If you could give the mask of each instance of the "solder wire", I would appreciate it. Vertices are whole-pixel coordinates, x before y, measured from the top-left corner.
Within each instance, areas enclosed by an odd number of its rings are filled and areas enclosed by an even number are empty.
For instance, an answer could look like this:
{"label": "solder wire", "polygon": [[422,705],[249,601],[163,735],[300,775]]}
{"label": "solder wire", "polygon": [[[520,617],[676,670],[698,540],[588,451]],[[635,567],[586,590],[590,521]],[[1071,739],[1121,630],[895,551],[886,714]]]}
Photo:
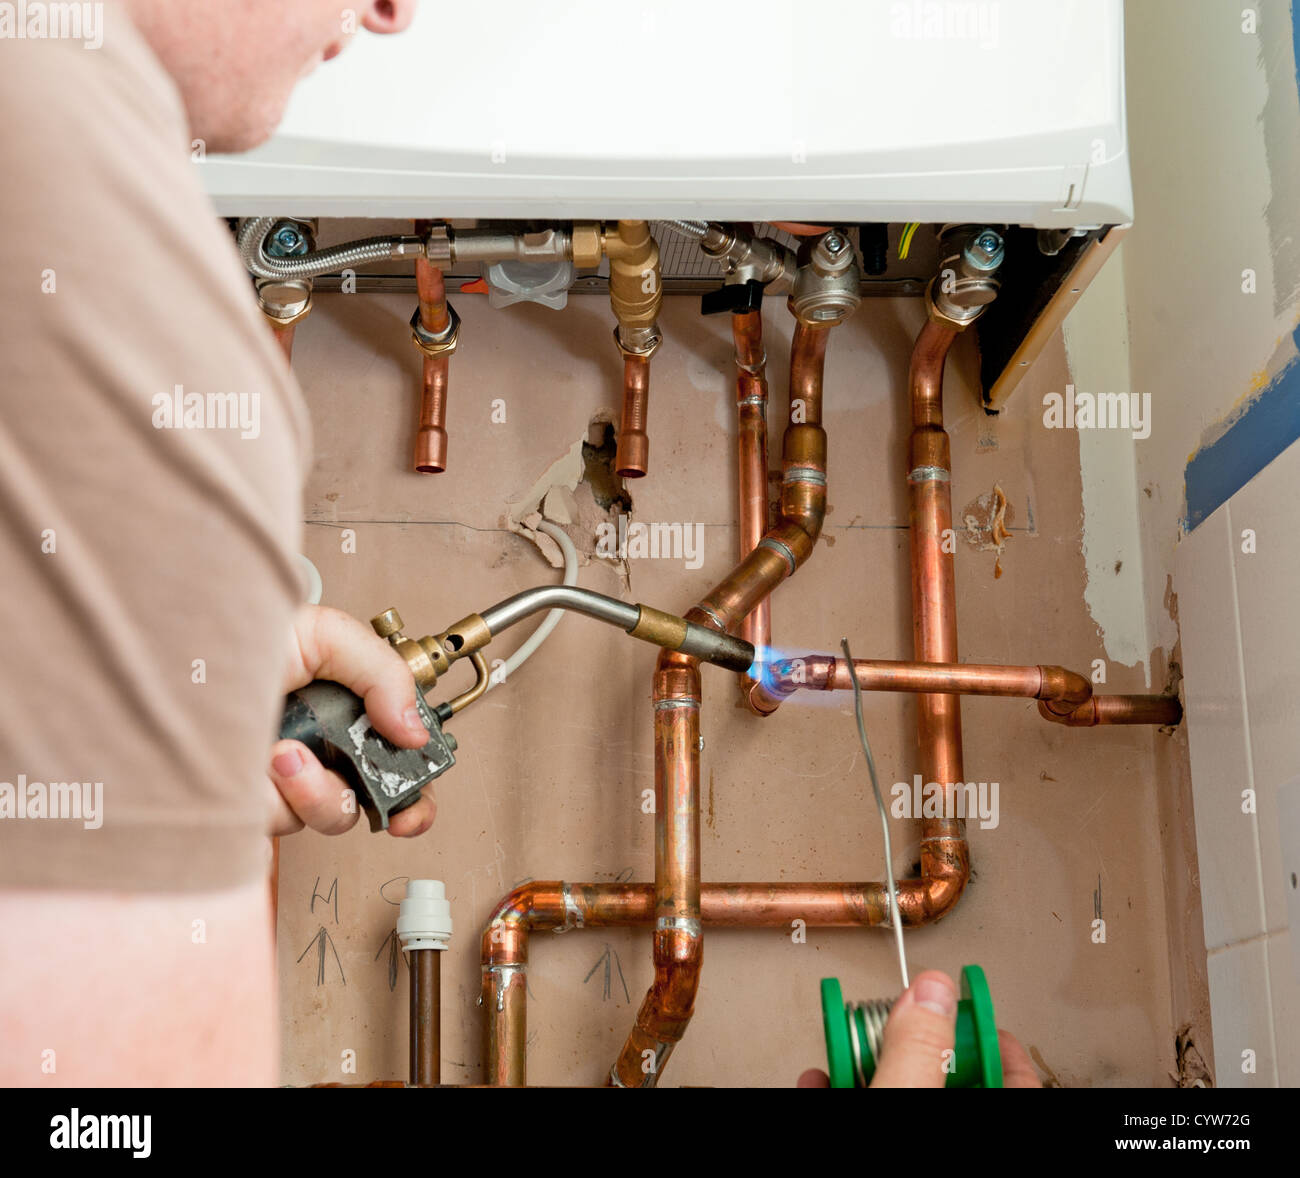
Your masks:
{"label": "solder wire", "polygon": [[879,787],[877,773],[865,726],[862,703],[862,692],[857,677],[847,638],[842,638],[841,645],[848,665],[850,677],[853,685],[856,722],[861,745],[864,752],[874,796],[881,821],[884,841],[885,867],[885,877],[904,991],[910,984],[905,954],[902,926],[892,863],[892,853],[888,813]]}

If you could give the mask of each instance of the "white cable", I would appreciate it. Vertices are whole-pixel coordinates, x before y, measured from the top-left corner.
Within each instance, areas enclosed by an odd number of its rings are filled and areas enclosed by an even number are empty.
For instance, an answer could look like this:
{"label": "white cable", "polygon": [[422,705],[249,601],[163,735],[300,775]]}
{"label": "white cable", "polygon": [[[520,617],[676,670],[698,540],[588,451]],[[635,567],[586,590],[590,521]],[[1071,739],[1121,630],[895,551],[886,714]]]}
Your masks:
{"label": "white cable", "polygon": [[323,593],[323,583],[321,575],[312,561],[303,554],[299,554],[300,568],[305,581],[304,590],[306,603],[316,605],[320,603]]}
{"label": "white cable", "polygon": [[[533,633],[504,663],[504,676],[495,675],[490,676],[488,691],[509,680],[510,676],[530,658],[548,637],[567,611],[563,609],[552,609]],[[536,528],[551,537],[561,549],[565,564],[562,584],[571,587],[577,584],[578,554],[570,538],[562,529],[543,519]]]}

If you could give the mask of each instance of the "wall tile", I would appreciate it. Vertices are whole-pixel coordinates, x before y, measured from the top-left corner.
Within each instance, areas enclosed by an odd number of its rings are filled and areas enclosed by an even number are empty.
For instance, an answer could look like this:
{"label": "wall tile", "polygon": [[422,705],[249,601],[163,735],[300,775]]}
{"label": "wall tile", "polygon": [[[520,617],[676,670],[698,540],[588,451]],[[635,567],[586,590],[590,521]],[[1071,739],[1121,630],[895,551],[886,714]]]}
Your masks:
{"label": "wall tile", "polygon": [[[1223,1088],[1256,1088],[1277,1085],[1273,1021],[1270,1010],[1268,974],[1269,968],[1265,942],[1263,938],[1210,953],[1208,963],[1217,1087]],[[1245,1051],[1254,1052],[1253,1072],[1243,1071]]]}
{"label": "wall tile", "polygon": [[[1300,730],[1296,702],[1300,697],[1300,615],[1295,608],[1300,577],[1300,547],[1295,540],[1294,489],[1300,477],[1300,445],[1293,445],[1237,494],[1228,504],[1237,587],[1253,779],[1257,794],[1266,927],[1270,933],[1287,927],[1286,891],[1277,830],[1279,821],[1277,790],[1300,775]],[[1243,552],[1243,534],[1248,528],[1254,535],[1254,552]]]}
{"label": "wall tile", "polygon": [[1222,507],[1180,543],[1176,556],[1174,588],[1177,592],[1182,645],[1183,687],[1186,710],[1206,947],[1211,950],[1265,933],[1256,815],[1242,812],[1242,791],[1252,786],[1228,514]]}

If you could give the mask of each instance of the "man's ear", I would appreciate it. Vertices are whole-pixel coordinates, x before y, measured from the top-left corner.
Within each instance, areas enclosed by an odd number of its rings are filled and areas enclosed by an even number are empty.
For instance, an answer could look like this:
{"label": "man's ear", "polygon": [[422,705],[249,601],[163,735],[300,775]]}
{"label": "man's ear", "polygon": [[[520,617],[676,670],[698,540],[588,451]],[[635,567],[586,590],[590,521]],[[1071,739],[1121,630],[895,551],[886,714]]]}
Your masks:
{"label": "man's ear", "polygon": [[393,34],[403,32],[413,21],[418,0],[370,0],[364,6],[362,24],[370,32],[380,34]]}

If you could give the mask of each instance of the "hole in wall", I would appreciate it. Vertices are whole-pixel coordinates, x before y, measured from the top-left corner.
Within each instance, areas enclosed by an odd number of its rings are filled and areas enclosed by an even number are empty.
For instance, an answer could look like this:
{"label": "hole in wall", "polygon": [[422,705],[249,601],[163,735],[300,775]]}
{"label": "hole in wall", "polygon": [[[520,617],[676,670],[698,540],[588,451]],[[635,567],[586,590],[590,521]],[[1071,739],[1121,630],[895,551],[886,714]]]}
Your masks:
{"label": "hole in wall", "polygon": [[615,473],[616,433],[613,423],[599,419],[592,422],[589,432],[589,440],[583,443],[582,450],[585,471],[584,480],[590,487],[597,505],[607,511],[617,510],[623,513],[631,512],[632,501],[621,478]]}

